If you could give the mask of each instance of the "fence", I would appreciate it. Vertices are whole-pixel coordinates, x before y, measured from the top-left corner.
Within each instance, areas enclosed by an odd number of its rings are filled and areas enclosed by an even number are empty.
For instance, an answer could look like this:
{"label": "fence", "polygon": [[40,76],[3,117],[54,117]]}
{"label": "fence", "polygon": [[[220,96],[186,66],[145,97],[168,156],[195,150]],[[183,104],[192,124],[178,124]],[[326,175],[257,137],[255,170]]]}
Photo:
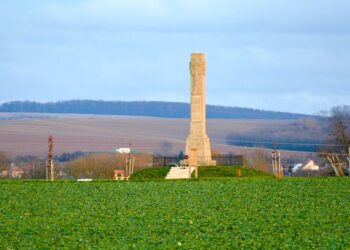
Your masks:
{"label": "fence", "polygon": [[[232,154],[228,155],[217,155],[212,157],[211,159],[215,161],[216,161],[216,165],[221,166],[233,166],[231,165],[239,166],[243,166],[243,155],[235,155]],[[175,164],[180,165],[180,160],[182,159],[176,156],[154,156],[152,166],[155,167],[160,167],[167,166]]]}

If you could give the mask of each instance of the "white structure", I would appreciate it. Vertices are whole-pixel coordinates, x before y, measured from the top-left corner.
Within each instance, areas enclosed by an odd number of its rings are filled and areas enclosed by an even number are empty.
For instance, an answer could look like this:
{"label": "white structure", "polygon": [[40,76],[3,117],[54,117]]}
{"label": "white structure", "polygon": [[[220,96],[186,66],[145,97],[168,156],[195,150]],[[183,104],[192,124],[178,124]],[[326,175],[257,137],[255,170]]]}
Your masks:
{"label": "white structure", "polygon": [[76,180],[79,182],[90,182],[93,180],[91,179],[81,178]]}
{"label": "white structure", "polygon": [[115,150],[117,151],[115,152],[117,152],[121,154],[127,154],[131,153],[131,149],[129,148],[119,148]]}
{"label": "white structure", "polygon": [[313,160],[310,160],[305,164],[304,165],[300,163],[295,165],[294,166],[292,170],[293,173],[297,172],[298,170],[305,171],[319,171],[320,169],[318,165],[317,166]]}
{"label": "white structure", "polygon": [[318,165],[317,166],[313,160],[308,160],[310,161],[306,163],[302,168],[302,170],[307,171],[319,171],[320,169]]}
{"label": "white structure", "polygon": [[167,175],[165,179],[188,179],[192,177],[190,177],[190,173],[192,174],[195,170],[194,166],[193,168],[192,166],[190,171],[189,167],[187,167],[182,168],[180,167],[172,167]]}

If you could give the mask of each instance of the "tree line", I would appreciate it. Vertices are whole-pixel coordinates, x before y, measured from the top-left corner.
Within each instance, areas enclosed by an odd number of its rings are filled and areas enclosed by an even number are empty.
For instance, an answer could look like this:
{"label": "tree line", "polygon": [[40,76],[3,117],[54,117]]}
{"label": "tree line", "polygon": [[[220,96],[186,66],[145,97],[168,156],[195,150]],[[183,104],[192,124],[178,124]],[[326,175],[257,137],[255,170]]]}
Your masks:
{"label": "tree line", "polygon": [[[45,113],[63,113],[86,114],[111,115],[144,116],[171,118],[190,118],[190,107],[189,103],[171,102],[143,101],[118,101],[86,100],[71,100],[69,101],[65,101],[42,103],[27,101],[15,101],[4,103],[0,106],[0,112],[22,112]],[[207,118],[226,119],[297,119],[308,116],[294,113],[267,111],[247,108],[207,105]]]}
{"label": "tree line", "polygon": [[277,149],[282,150],[287,150],[313,152],[329,152],[345,154],[349,154],[350,140],[350,106],[337,106],[326,112],[325,111],[323,116],[300,119],[288,125],[279,127],[272,127],[269,129],[257,129],[253,134],[250,130],[249,133],[233,134],[229,134],[226,138],[227,144],[232,145],[240,146]]}

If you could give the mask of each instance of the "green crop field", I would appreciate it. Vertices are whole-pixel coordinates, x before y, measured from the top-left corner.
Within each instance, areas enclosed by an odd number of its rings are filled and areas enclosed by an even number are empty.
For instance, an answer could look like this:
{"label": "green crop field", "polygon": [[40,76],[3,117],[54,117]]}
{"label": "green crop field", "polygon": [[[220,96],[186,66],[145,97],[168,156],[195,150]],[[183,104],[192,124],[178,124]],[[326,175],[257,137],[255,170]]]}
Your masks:
{"label": "green crop field", "polygon": [[344,178],[287,179],[277,180],[267,177],[261,178],[242,178],[204,181],[94,182],[87,183],[69,182],[47,183],[43,182],[7,181],[0,182],[0,249],[46,249],[50,248],[85,249],[91,248],[106,249],[162,249],[166,248],[191,249],[228,249],[241,248],[252,249],[256,248],[265,249],[277,248],[282,249],[345,249],[350,247],[350,179]]}

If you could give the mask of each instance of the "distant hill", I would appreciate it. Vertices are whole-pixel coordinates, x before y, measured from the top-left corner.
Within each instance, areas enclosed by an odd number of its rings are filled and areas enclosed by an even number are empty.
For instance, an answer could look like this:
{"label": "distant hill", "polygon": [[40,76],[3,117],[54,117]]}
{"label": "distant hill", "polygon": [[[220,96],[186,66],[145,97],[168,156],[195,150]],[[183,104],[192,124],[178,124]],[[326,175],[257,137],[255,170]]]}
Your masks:
{"label": "distant hill", "polygon": [[[27,101],[15,101],[4,103],[0,106],[0,112],[22,112],[45,113],[62,113],[85,114],[110,115],[143,116],[170,118],[188,118],[190,115],[190,106],[188,103],[170,102],[144,101],[119,101],[72,100],[68,101],[65,101],[42,103]],[[307,117],[307,115],[293,113],[281,112],[267,111],[248,108],[230,107],[207,105],[207,118],[218,119],[295,119]]]}

